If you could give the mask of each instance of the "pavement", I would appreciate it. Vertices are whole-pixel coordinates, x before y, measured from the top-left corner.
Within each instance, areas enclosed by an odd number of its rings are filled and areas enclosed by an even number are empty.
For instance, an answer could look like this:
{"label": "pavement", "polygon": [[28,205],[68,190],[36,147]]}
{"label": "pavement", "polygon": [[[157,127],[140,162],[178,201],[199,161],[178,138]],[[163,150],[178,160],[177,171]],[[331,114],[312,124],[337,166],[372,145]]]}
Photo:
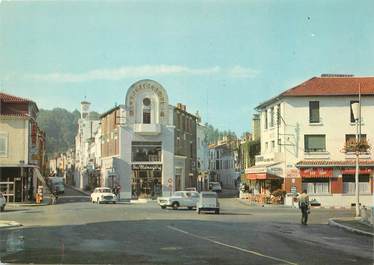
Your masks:
{"label": "pavement", "polygon": [[371,237],[374,237],[374,227],[370,225],[366,224],[355,218],[351,217],[346,217],[348,218],[331,218],[329,221],[329,225],[337,227],[345,230],[364,235]]}
{"label": "pavement", "polygon": [[19,223],[14,221],[4,221],[0,220],[0,229],[5,228],[11,228],[23,226]]}
{"label": "pavement", "polygon": [[241,264],[319,264],[373,264],[374,259],[372,255],[373,243],[372,238],[329,226],[328,222],[331,217],[352,217],[352,210],[317,209],[312,211],[308,227],[300,225],[300,213],[297,209],[287,208],[272,208],[250,207],[239,203],[237,199],[227,198],[220,199],[222,215],[200,214],[186,209],[174,210],[163,210],[154,202],[139,204],[115,205],[99,205],[90,203],[88,196],[77,191],[67,188],[64,196],[59,199],[57,204],[44,207],[23,207],[8,209],[1,215],[1,219],[19,222],[24,226],[0,230],[0,263],[67,264],[140,264],[144,265],[193,264],[228,264],[232,265]]}

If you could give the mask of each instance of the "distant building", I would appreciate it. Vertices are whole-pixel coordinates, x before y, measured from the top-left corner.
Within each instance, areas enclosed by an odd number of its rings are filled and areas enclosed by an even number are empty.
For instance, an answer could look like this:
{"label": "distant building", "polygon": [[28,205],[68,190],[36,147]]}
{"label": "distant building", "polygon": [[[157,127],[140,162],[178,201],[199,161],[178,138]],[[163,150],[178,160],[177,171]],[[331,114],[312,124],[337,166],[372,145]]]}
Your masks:
{"label": "distant building", "polygon": [[[256,157],[256,165],[246,171],[246,177],[253,183],[255,190],[262,193],[268,190],[282,189],[289,193],[292,189],[300,192],[306,188],[311,198],[321,203],[322,206],[350,206],[355,203],[355,154],[351,149],[343,148],[355,140],[356,126],[351,107],[352,103],[357,102],[360,87],[362,96],[362,139],[372,144],[374,137],[374,123],[372,119],[374,115],[374,77],[360,77],[332,75],[324,75],[320,77],[314,77],[257,106],[261,119],[261,155]],[[373,191],[374,183],[373,178],[374,166],[373,155],[369,152],[365,152],[360,155],[360,182],[361,204],[366,205],[373,205]]]}
{"label": "distant building", "polygon": [[0,93],[0,190],[6,198],[8,202],[22,202],[30,200],[34,200],[38,185],[41,185],[45,183],[41,173],[45,174],[46,168],[45,134],[38,126],[36,120],[39,110],[35,102],[30,100],[10,95],[4,93]]}
{"label": "distant building", "polygon": [[197,148],[197,164],[198,182],[198,186],[199,190],[204,190],[208,189],[209,175],[209,151],[207,137],[207,130],[206,126],[201,123],[201,118],[199,114],[198,113],[196,114],[197,120],[197,130],[196,134],[197,142],[196,144]]}
{"label": "distant building", "polygon": [[209,145],[209,159],[210,181],[216,181],[221,182],[224,188],[235,188],[239,184],[239,180],[241,172],[239,160],[239,147],[240,141],[234,137],[226,136],[216,144]]}
{"label": "distant building", "polygon": [[89,180],[89,170],[92,169],[92,157],[90,157],[91,145],[95,140],[95,136],[98,130],[99,126],[99,120],[92,120],[90,117],[90,103],[85,101],[81,102],[81,117],[78,121],[78,132],[75,139],[75,172],[74,181],[75,185],[81,189],[85,189],[88,188]]}
{"label": "distant building", "polygon": [[261,132],[260,115],[258,114],[254,114],[252,120],[252,130],[253,134],[252,135],[252,140],[257,141],[259,141],[261,137]]}

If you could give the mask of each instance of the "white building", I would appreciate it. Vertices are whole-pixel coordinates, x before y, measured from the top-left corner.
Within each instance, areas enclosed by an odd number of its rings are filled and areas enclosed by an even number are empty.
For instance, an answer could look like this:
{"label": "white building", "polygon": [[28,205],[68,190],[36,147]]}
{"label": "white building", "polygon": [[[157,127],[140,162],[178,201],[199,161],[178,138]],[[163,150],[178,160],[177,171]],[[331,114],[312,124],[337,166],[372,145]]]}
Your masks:
{"label": "white building", "polygon": [[95,136],[98,130],[99,126],[99,120],[90,120],[90,103],[85,101],[81,102],[81,117],[78,122],[78,132],[75,141],[76,152],[75,157],[75,170],[74,181],[76,186],[81,189],[85,189],[88,184],[88,177],[87,170],[92,161],[90,161],[90,155],[92,144],[95,140]]}
{"label": "white building", "polygon": [[215,144],[209,146],[209,163],[210,177],[210,181],[216,181],[221,182],[224,188],[234,188],[237,183],[240,176],[240,168],[238,156],[240,155],[238,154],[239,148],[238,150],[239,141],[236,139],[229,139],[228,137],[224,137],[224,139],[219,141]]}
{"label": "white building", "polygon": [[[350,206],[355,202],[354,191],[355,158],[354,153],[343,153],[345,143],[355,139],[356,127],[351,111],[351,104],[358,100],[359,86],[362,94],[362,138],[367,139],[371,144],[374,140],[374,77],[362,77],[327,75],[321,77],[315,77],[268,100],[257,107],[261,118],[261,155],[256,157],[256,165],[245,172],[247,179],[252,180],[257,189],[261,192],[281,188],[289,192],[296,189],[299,193],[306,188],[312,200],[317,200],[323,206]],[[373,174],[374,166],[373,155],[369,153],[360,155],[360,179],[361,201],[362,205],[373,205]]]}
{"label": "white building", "polygon": [[197,159],[198,181],[198,186],[200,190],[204,190],[208,188],[209,176],[209,152],[206,132],[207,128],[202,124],[201,123],[201,119],[198,114],[195,115],[198,117],[197,128],[197,134],[196,132],[197,141],[196,146],[197,144]]}
{"label": "white building", "polygon": [[[184,110],[178,109],[183,114],[178,115],[175,107],[170,105],[166,90],[158,83],[152,80],[141,80],[132,85],[128,90],[124,104],[109,111],[101,116],[102,136],[102,182],[109,186],[120,185],[120,195],[122,199],[137,198],[152,198],[163,195],[169,195],[176,190],[184,189],[193,183],[196,178],[196,150],[193,139],[196,135],[196,128],[193,123],[197,118]],[[181,152],[190,155],[178,154],[177,148]],[[183,135],[183,139],[176,134]]]}

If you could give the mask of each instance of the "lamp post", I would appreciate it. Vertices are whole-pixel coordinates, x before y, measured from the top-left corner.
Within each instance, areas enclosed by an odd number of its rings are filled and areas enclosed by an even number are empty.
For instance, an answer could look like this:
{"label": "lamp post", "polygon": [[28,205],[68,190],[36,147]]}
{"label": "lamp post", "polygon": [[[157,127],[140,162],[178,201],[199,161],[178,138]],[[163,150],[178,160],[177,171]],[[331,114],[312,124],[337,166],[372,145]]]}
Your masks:
{"label": "lamp post", "polygon": [[356,217],[360,217],[360,210],[359,189],[359,152],[360,152],[359,148],[359,144],[361,140],[361,130],[358,129],[361,125],[361,109],[360,100],[356,103],[352,103],[352,110],[356,125],[356,146],[355,151],[356,157],[356,161],[355,182],[355,187],[356,207]]}

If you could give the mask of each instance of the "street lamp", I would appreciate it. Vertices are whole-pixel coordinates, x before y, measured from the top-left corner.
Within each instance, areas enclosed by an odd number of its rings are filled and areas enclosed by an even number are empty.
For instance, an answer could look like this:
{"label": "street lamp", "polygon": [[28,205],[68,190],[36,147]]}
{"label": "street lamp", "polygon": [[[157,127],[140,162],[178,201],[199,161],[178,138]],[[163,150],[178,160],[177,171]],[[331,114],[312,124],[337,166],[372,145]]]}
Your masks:
{"label": "street lamp", "polygon": [[359,146],[361,135],[361,130],[359,130],[359,126],[361,126],[361,110],[360,99],[359,102],[352,103],[351,107],[355,121],[356,125],[356,146],[355,151],[356,157],[356,161],[355,182],[355,186],[356,206],[356,217],[360,217],[360,210],[359,189]]}

